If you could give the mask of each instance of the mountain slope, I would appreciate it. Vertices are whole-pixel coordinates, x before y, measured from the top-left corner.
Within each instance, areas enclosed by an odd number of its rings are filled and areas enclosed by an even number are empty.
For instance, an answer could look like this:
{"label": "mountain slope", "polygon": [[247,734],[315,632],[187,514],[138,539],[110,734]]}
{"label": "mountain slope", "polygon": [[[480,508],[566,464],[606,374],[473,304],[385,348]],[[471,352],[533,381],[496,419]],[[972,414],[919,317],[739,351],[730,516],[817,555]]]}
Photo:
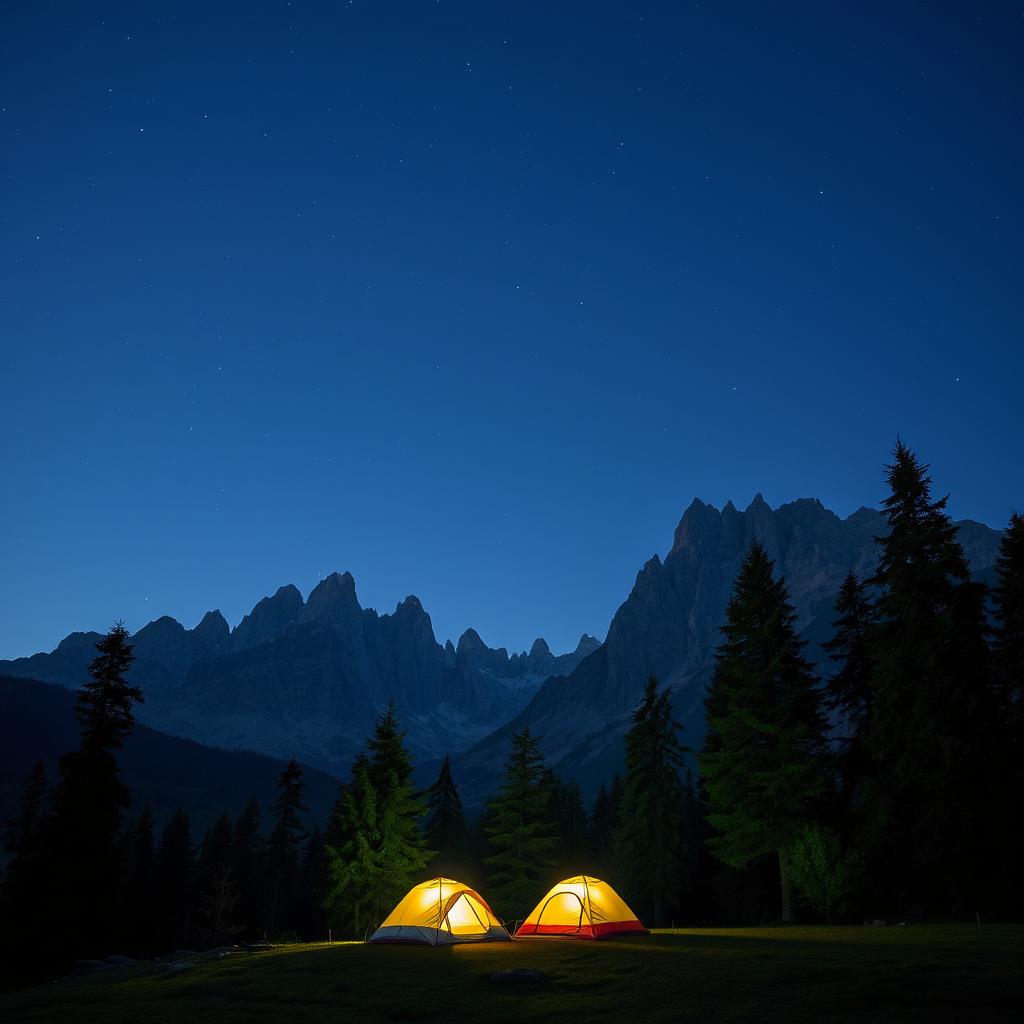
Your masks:
{"label": "mountain slope", "polygon": [[[336,774],[345,774],[382,708],[393,699],[406,727],[410,749],[422,761],[467,748],[520,710],[547,677],[569,673],[599,642],[585,634],[574,652],[555,657],[543,640],[536,640],[529,653],[513,654],[487,647],[475,631],[467,630],[456,645],[441,646],[435,639],[429,615],[415,596],[404,599],[389,616],[360,606],[351,574],[335,574],[321,581],[305,601],[295,586],[286,586],[259,602],[232,632],[220,612],[209,612],[192,631],[166,616],[149,623],[132,637],[137,659],[130,675],[146,696],[138,719],[166,732],[225,748],[254,750],[280,757],[295,756]],[[54,652],[0,663],[0,672],[76,687],[84,681],[98,633],[74,633],[61,642]]]}
{"label": "mountain slope", "polygon": [[[268,827],[267,811],[276,796],[276,782],[285,762],[252,752],[216,749],[137,725],[119,755],[122,779],[132,788],[132,805],[128,813],[134,817],[148,802],[160,828],[180,805],[189,814],[195,837],[224,810],[236,817],[252,797],[259,800],[264,812],[264,827]],[[21,785],[37,760],[44,759],[50,782],[56,779],[56,758],[78,747],[79,735],[74,713],[75,694],[64,687],[28,679],[0,676],[0,820],[14,814]],[[338,791],[337,779],[307,766],[304,772],[307,823],[323,825]]]}
{"label": "mountain slope", "polygon": [[[703,736],[703,698],[734,578],[747,547],[756,540],[763,544],[786,580],[798,614],[798,627],[809,644],[809,657],[820,658],[819,644],[831,635],[834,599],[844,575],[851,569],[863,577],[874,569],[878,551],[874,538],[886,532],[886,522],[880,512],[863,508],[843,520],[813,499],[801,499],[772,510],[759,494],[742,513],[729,502],[721,511],[695,499],[681,519],[664,562],[655,554],[639,572],[630,595],[614,615],[603,648],[584,659],[568,677],[547,680],[519,715],[455,760],[454,770],[467,804],[479,804],[492,789],[505,758],[511,733],[527,724],[540,737],[549,764],[565,777],[577,777],[589,794],[621,764],[622,740],[630,714],[650,673],[672,688],[676,715],[685,727],[684,741],[696,747]],[[980,524],[966,521],[957,525],[973,569],[982,570],[994,563],[1000,534]]]}

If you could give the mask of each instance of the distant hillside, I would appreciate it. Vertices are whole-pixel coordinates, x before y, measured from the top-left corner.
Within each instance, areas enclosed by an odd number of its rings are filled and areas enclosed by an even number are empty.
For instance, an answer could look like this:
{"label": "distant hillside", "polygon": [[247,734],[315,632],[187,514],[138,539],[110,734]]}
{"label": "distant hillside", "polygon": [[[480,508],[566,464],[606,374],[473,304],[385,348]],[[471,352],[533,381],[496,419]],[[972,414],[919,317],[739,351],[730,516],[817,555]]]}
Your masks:
{"label": "distant hillside", "polygon": [[[235,817],[253,796],[261,802],[266,827],[269,807],[276,795],[276,780],[285,763],[260,754],[212,748],[138,725],[120,753],[121,777],[132,789],[131,815],[136,815],[149,802],[160,828],[179,805],[190,815],[194,838],[224,810]],[[0,676],[0,820],[9,817],[15,809],[22,782],[38,759],[44,759],[49,781],[55,780],[58,755],[78,747],[79,736],[73,712],[75,693],[63,687],[27,679]],[[323,825],[336,798],[339,782],[328,774],[305,768],[307,823]]]}
{"label": "distant hillside", "polygon": [[[294,586],[285,586],[257,603],[232,632],[219,611],[211,611],[191,630],[166,615],[146,625],[132,637],[136,658],[129,678],[143,690],[145,702],[138,710],[138,720],[165,732],[223,748],[255,750],[277,757],[293,756],[330,772],[344,774],[388,701],[394,700],[415,759],[423,760],[465,749],[519,712],[547,677],[569,674],[600,642],[584,633],[575,651],[555,656],[543,639],[536,640],[528,653],[489,648],[475,631],[469,628],[455,644],[439,645],[430,618],[415,596],[405,598],[390,615],[360,606],[352,575],[335,573],[322,580],[305,601]],[[51,652],[0,663],[0,673],[77,687],[85,680],[99,634],[79,631],[68,636]]]}

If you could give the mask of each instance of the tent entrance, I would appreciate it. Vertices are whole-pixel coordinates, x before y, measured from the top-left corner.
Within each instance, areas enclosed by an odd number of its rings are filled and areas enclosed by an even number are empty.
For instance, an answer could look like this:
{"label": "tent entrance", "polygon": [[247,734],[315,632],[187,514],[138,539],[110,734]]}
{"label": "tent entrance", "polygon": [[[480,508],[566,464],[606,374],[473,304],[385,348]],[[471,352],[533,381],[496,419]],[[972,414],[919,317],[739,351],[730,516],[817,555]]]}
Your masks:
{"label": "tent entrance", "polygon": [[440,927],[454,936],[477,935],[487,934],[489,926],[481,917],[474,905],[474,901],[466,891],[452,895],[444,909]]}
{"label": "tent entrance", "polygon": [[575,931],[590,930],[593,924],[584,902],[578,894],[571,891],[561,890],[550,895],[543,905],[537,917],[537,927],[541,928],[545,924],[544,917],[548,913],[548,920],[558,926],[560,931],[572,931],[571,921],[575,920]]}

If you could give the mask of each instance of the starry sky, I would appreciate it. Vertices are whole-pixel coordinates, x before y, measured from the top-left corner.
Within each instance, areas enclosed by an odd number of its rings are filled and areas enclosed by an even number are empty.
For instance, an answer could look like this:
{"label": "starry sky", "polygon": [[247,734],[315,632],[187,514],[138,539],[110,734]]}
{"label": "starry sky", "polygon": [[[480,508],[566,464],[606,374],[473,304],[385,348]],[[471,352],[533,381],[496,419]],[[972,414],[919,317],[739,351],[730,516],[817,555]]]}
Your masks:
{"label": "starry sky", "polygon": [[1021,316],[1024,17],[1019,3],[393,3],[43,3],[8,0],[0,45],[0,658],[51,648],[66,632],[173,615],[190,627],[215,606],[234,624],[262,596],[291,581],[305,593],[331,570],[352,570],[362,604],[388,611],[409,592],[421,597],[441,642],[473,625],[490,645],[522,650],[538,635],[567,650],[585,629],[600,636],[646,558],[669,549],[674,526],[692,497],[744,507],[759,490],[771,505],[814,495],[843,516],[883,498],[882,466],[898,433],[928,462],[953,514],[1000,526],[1024,503]]}

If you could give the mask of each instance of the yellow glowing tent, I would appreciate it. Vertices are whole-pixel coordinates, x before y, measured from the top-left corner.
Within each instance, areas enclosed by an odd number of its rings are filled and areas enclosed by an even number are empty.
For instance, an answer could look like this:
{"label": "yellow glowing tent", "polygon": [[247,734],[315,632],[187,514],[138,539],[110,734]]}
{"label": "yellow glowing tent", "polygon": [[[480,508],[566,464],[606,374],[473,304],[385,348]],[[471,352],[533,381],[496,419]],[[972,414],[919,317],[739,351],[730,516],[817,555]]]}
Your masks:
{"label": "yellow glowing tent", "polygon": [[554,886],[528,916],[516,932],[516,936],[557,936],[598,939],[615,934],[646,931],[636,916],[608,883],[590,876],[580,875],[563,880]]}
{"label": "yellow glowing tent", "polygon": [[511,937],[495,916],[485,900],[474,890],[450,878],[438,877],[414,886],[367,941],[382,943],[419,943],[433,945],[488,941],[510,941]]}

